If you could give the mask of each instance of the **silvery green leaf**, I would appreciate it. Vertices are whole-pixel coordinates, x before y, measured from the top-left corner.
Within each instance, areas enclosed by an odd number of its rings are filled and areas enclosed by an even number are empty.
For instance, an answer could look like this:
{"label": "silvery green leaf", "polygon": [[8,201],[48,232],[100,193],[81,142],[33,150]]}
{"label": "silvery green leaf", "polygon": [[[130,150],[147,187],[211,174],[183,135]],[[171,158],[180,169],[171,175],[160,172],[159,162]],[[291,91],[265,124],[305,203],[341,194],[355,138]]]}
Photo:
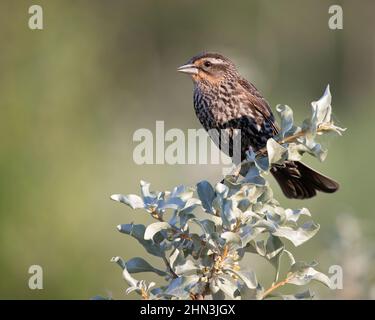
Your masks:
{"label": "silvery green leaf", "polygon": [[180,210],[180,214],[183,213],[185,214],[193,212],[196,208],[202,205],[201,201],[197,199],[193,198],[191,198],[187,200],[184,207]]}
{"label": "silvery green leaf", "polygon": [[252,226],[255,228],[263,228],[267,229],[270,233],[275,233],[277,231],[277,227],[274,223],[264,219],[262,219],[258,221]]}
{"label": "silvery green leaf", "polygon": [[240,236],[241,242],[241,247],[244,247],[251,241],[259,234],[258,230],[254,228],[249,225],[245,225],[239,229],[238,235]]}
{"label": "silvery green leaf", "polygon": [[170,197],[175,197],[182,193],[184,193],[186,189],[184,185],[179,185],[175,187],[174,187],[170,195]]}
{"label": "silvery green leaf", "polygon": [[243,281],[246,286],[250,289],[254,289],[257,287],[258,283],[255,272],[251,271],[238,271],[231,269],[226,269],[225,271],[235,275],[241,280]]}
{"label": "silvery green leaf", "polygon": [[287,158],[287,148],[283,147],[272,138],[269,138],[267,142],[267,152],[269,160],[269,163],[274,164],[280,164],[284,162]]}
{"label": "silvery green leaf", "polygon": [[[221,291],[220,288],[219,288],[214,280],[213,280],[209,282],[209,288],[211,293],[214,294],[215,294]],[[225,300],[223,299],[217,299],[220,300]]]}
{"label": "silvery green leaf", "polygon": [[331,120],[331,110],[332,112],[331,103],[332,97],[330,92],[329,85],[327,85],[326,89],[322,97],[317,101],[315,101],[311,103],[312,109],[312,120],[311,120],[313,127],[317,128],[316,127],[323,123],[329,123]]}
{"label": "silvery green leaf", "polygon": [[314,269],[315,263],[309,264],[302,262],[298,262],[291,266],[290,272],[293,274],[289,278],[288,283],[298,285],[307,285],[310,281],[315,280],[320,282],[327,286],[328,288],[332,288],[331,280],[324,274]]}
{"label": "silvery green leaf", "polygon": [[257,241],[250,241],[245,248],[244,248],[246,252],[258,254],[257,250],[255,246],[255,242]]}
{"label": "silvery green leaf", "polygon": [[304,215],[307,216],[311,216],[311,215],[310,211],[306,208],[301,208],[303,209],[294,210],[290,209],[286,209],[285,212],[286,216],[286,220],[291,221],[297,222],[300,216]]}
{"label": "silvery green leaf", "polygon": [[184,251],[179,249],[175,249],[172,253],[169,259],[169,263],[174,272],[179,275],[190,272],[190,271],[197,270],[198,268],[193,262],[186,257],[185,256]]}
{"label": "silvery green leaf", "polygon": [[291,108],[289,106],[285,105],[280,105],[280,104],[276,106],[276,110],[279,114],[281,121],[281,137],[284,138],[285,136],[293,127],[294,122],[293,117],[293,112]]}
{"label": "silvery green leaf", "polygon": [[265,256],[270,260],[274,258],[280,254],[284,249],[284,245],[282,241],[279,238],[272,235],[270,235],[266,242],[265,246],[265,250],[266,252]]}
{"label": "silvery green leaf", "polygon": [[141,183],[141,189],[142,197],[154,197],[154,194],[151,193],[149,189],[150,187],[150,183],[146,182],[142,180],[141,179],[140,185]]}
{"label": "silvery green leaf", "polygon": [[344,132],[348,129],[346,128],[342,128],[335,125],[331,122],[332,123],[320,125],[319,129],[322,130],[327,131],[331,131],[335,132],[339,135],[341,136],[343,132]]}
{"label": "silvery green leaf", "polygon": [[299,293],[288,295],[281,295],[282,299],[285,300],[310,300],[314,298],[314,294],[309,289],[307,290]]}
{"label": "silvery green leaf", "polygon": [[129,294],[135,291],[138,291],[139,289],[137,287],[133,286],[130,287],[125,290],[126,295],[127,294]]}
{"label": "silvery green leaf", "polygon": [[[190,290],[190,294],[197,295],[202,295],[202,292],[205,292],[207,286],[207,282],[203,281],[198,281]],[[207,294],[207,298],[208,300],[208,296]],[[205,298],[206,300],[206,297]]]}
{"label": "silvery green leaf", "polygon": [[185,200],[184,202],[181,198],[175,197],[171,197],[166,200],[163,200],[158,203],[158,209],[161,210],[171,209],[175,210],[179,210],[179,209],[184,207],[185,205]]}
{"label": "silvery green leaf", "polygon": [[193,213],[189,213],[181,212],[178,214],[180,219],[180,224],[181,228],[183,228],[189,220],[195,218],[195,215]]}
{"label": "silvery green leaf", "polygon": [[271,234],[266,240],[252,241],[249,244],[246,248],[247,252],[255,253],[265,258],[272,264],[276,271],[275,276],[275,281],[278,279],[280,263],[281,256],[284,251],[284,245],[280,239],[276,237]]}
{"label": "silvery green leaf", "polygon": [[174,296],[181,299],[185,299],[189,297],[190,290],[194,285],[198,283],[200,277],[197,275],[191,275],[187,276],[183,276],[173,279],[169,284],[165,291],[165,294],[169,295]]}
{"label": "silvery green leaf", "polygon": [[[225,295],[224,293],[218,286],[214,285],[210,287],[211,292],[212,300],[217,300],[222,301],[220,300],[225,300]],[[215,289],[217,291],[212,291]]]}
{"label": "silvery green leaf", "polygon": [[221,227],[222,225],[222,221],[221,217],[215,215],[213,215],[211,216],[210,217],[208,221],[214,222],[212,223],[216,226],[214,227]]}
{"label": "silvery green leaf", "polygon": [[270,259],[269,258],[270,263],[274,266],[275,270],[274,282],[277,282],[279,278],[280,272],[281,259],[283,252],[284,251],[280,251],[276,256]]}
{"label": "silvery green leaf", "polygon": [[207,219],[201,220],[194,218],[189,221],[191,221],[198,225],[202,230],[206,236],[210,237],[216,230],[216,227],[214,222],[210,220]]}
{"label": "silvery green leaf", "polygon": [[143,181],[140,182],[141,186],[141,192],[145,206],[150,206],[155,204],[157,200],[162,194],[163,193],[159,193],[157,196],[155,193],[150,192],[149,187],[150,189],[150,183]]}
{"label": "silvery green leaf", "polygon": [[127,234],[133,237],[145,248],[147,252],[153,255],[160,257],[164,257],[164,251],[162,247],[155,243],[151,240],[146,240],[144,239],[144,235],[146,227],[144,225],[140,224],[136,224],[130,223],[132,224],[124,224],[120,225],[117,227],[120,232]]}
{"label": "silvery green leaf", "polygon": [[202,219],[204,220],[200,220],[201,225],[203,226],[206,233],[206,234],[211,235],[215,233],[216,233],[217,227],[217,223],[216,225],[215,221],[207,219]]}
{"label": "silvery green leaf", "polygon": [[174,210],[172,215],[168,221],[168,224],[172,226],[175,226],[178,221],[178,217],[177,212],[179,211],[175,210]]}
{"label": "silvery green leaf", "polygon": [[239,288],[242,300],[261,300],[263,296],[264,290],[260,283],[258,283],[256,288],[254,289],[250,289],[245,285],[240,285]]}
{"label": "silvery green leaf", "polygon": [[128,273],[126,269],[123,270],[123,275],[125,279],[128,283],[129,284],[129,288],[126,291],[127,295],[128,294],[134,291],[135,291],[140,294],[147,293],[149,293],[149,289],[156,284],[153,282],[151,282],[148,286],[146,282],[147,281],[142,280],[138,281],[131,277],[129,273]]}
{"label": "silvery green leaf", "polygon": [[112,200],[120,202],[125,204],[129,206],[133,209],[144,208],[145,206],[145,204],[142,198],[136,195],[131,194],[129,195],[128,195],[115,194],[110,197]]}
{"label": "silvery green leaf", "polygon": [[228,231],[221,234],[221,238],[225,239],[226,240],[226,244],[231,246],[231,247],[236,249],[237,248],[242,246],[242,243],[241,238],[237,233],[231,232]]}
{"label": "silvery green leaf", "polygon": [[147,287],[147,291],[152,290],[150,289],[156,285],[155,282],[150,282]]}
{"label": "silvery green leaf", "polygon": [[322,97],[317,101],[311,102],[312,110],[312,114],[311,119],[307,119],[303,122],[302,129],[304,131],[311,134],[314,138],[319,128],[320,134],[325,131],[333,131],[340,134],[347,129],[335,126],[331,118],[332,116],[332,112],[331,101],[332,99],[328,85]]}
{"label": "silvery green leaf", "polygon": [[147,227],[144,234],[144,239],[147,240],[152,240],[154,237],[154,235],[162,230],[170,229],[171,227],[168,222],[156,222],[147,226]]}
{"label": "silvery green leaf", "polygon": [[193,196],[193,191],[189,189],[182,185],[179,185],[173,189],[170,196],[171,198],[175,198],[177,197],[181,199],[181,200],[185,202]]}
{"label": "silvery green leaf", "polygon": [[207,181],[202,181],[197,184],[197,192],[200,200],[205,211],[212,214],[214,213],[212,209],[212,203],[215,197],[215,192],[213,188],[209,182]]}
{"label": "silvery green leaf", "polygon": [[235,205],[232,200],[228,200],[226,201],[225,201],[222,209],[220,213],[221,213],[221,216],[223,224],[229,228],[230,228],[236,223],[235,206]]}
{"label": "silvery green leaf", "polygon": [[256,157],[257,155],[252,148],[251,146],[246,152],[246,157],[249,162],[255,162]]}
{"label": "silvery green leaf", "polygon": [[317,158],[322,162],[326,159],[328,152],[328,150],[323,148],[320,144],[317,144],[312,150],[312,151]]}
{"label": "silvery green leaf", "polygon": [[249,207],[251,203],[250,196],[248,197],[250,198],[247,198],[243,197],[242,199],[238,199],[238,203],[237,205],[238,209],[242,211],[242,212],[246,212],[246,211]]}
{"label": "silvery green leaf", "polygon": [[262,193],[255,199],[260,203],[267,203],[271,201],[275,201],[273,197],[273,193],[272,189],[268,186],[264,186],[263,188],[262,186]]}
{"label": "silvery green leaf", "polygon": [[246,176],[245,177],[242,181],[242,183],[250,183],[259,186],[264,186],[266,183],[265,179],[260,175],[260,172],[258,168],[254,165],[252,165],[247,172]]}
{"label": "silvery green leaf", "polygon": [[314,223],[313,221],[309,221],[304,224],[300,227],[296,226],[281,226],[277,228],[275,232],[273,232],[273,235],[286,238],[292,242],[295,246],[298,246],[305,242],[314,236],[318,231],[320,227],[319,225]]}
{"label": "silvery green leaf", "polygon": [[120,257],[116,256],[118,257],[113,257],[111,260],[111,262],[115,262],[116,263],[122,268],[123,272],[123,276],[125,280],[126,280],[130,287],[137,287],[139,282],[131,276],[129,272],[127,270],[126,262]]}
{"label": "silvery green leaf", "polygon": [[285,249],[284,249],[283,253],[287,254],[288,258],[289,258],[290,264],[291,265],[295,264],[295,262],[296,262],[294,257],[292,253],[289,251]]}
{"label": "silvery green leaf", "polygon": [[215,284],[231,299],[235,299],[240,294],[236,283],[229,280],[225,277],[219,276],[217,279]]}
{"label": "silvery green leaf", "polygon": [[218,195],[219,197],[224,199],[225,198],[228,196],[229,189],[226,185],[221,183],[217,183],[215,186],[215,191],[217,196]]}
{"label": "silvery green leaf", "polygon": [[162,192],[158,195],[158,197],[153,200],[155,201],[145,204],[147,205],[147,209],[149,212],[154,214],[155,213],[162,217],[165,212],[168,208],[164,207],[166,203],[165,198],[164,200],[165,194],[166,193]]}
{"label": "silvery green leaf", "polygon": [[153,239],[155,234],[156,234],[162,230],[166,230],[171,228],[171,225],[167,222],[155,222],[147,226],[145,231],[144,238],[146,240],[151,240]]}
{"label": "silvery green leaf", "polygon": [[125,269],[126,268],[126,264],[124,260],[121,257],[117,256],[116,257],[112,257],[111,260],[111,262],[113,262],[119,265],[121,269]]}
{"label": "silvery green leaf", "polygon": [[270,166],[270,161],[268,157],[269,156],[261,156],[256,158],[254,164],[255,162],[256,167],[262,172],[263,171],[268,171]]}
{"label": "silvery green leaf", "polygon": [[263,171],[268,171],[269,167],[269,161],[267,156],[257,156],[257,153],[250,147],[248,151],[246,151],[246,158],[248,162],[248,163],[243,164],[241,167],[241,172],[240,170],[241,175],[246,176],[247,172],[252,168],[250,167],[256,167],[258,170]]}
{"label": "silvery green leaf", "polygon": [[322,163],[324,161],[327,155],[328,151],[322,147],[322,145],[318,143],[311,139],[308,139],[307,136],[305,138],[301,140],[307,148],[307,152],[312,155],[319,159]]}
{"label": "silvery green leaf", "polygon": [[[238,207],[240,207],[241,205],[241,210],[244,211],[247,209],[250,204],[250,202],[255,202],[258,197],[264,192],[265,188],[266,187],[260,187],[247,183],[243,183],[240,188],[233,193],[230,198],[235,201],[238,202]],[[242,205],[239,204],[242,202],[246,202],[246,208],[245,205],[242,209]]]}
{"label": "silvery green leaf", "polygon": [[185,207],[188,200],[192,198],[193,194],[193,191],[189,189],[182,185],[175,187],[170,194],[161,201],[158,206],[159,210],[171,209],[178,210],[179,210]]}
{"label": "silvery green leaf", "polygon": [[287,149],[287,156],[288,160],[295,161],[300,161],[302,158],[304,153],[308,152],[309,150],[304,144],[298,143],[289,143]]}
{"label": "silvery green leaf", "polygon": [[184,263],[176,265],[174,270],[177,275],[182,275],[193,271],[195,272],[199,269],[198,267],[193,261],[189,260],[185,260]]}
{"label": "silvery green leaf", "polygon": [[264,207],[264,212],[268,221],[272,222],[276,225],[278,225],[284,223],[286,220],[285,211],[282,207],[278,206],[265,204]]}
{"label": "silvery green leaf", "polygon": [[174,269],[176,265],[183,263],[184,259],[184,256],[182,251],[178,249],[174,249],[169,258],[169,262],[172,268]]}
{"label": "silvery green leaf", "polygon": [[155,298],[155,299],[159,297],[159,294],[160,296],[163,292],[162,288],[157,288],[159,287],[155,288],[154,288],[150,290],[150,292]]}
{"label": "silvery green leaf", "polygon": [[280,265],[281,257],[284,251],[284,245],[282,241],[277,237],[270,235],[265,244],[265,248],[266,252],[265,256],[274,267],[276,271],[275,274],[275,282],[277,281],[279,276],[280,270]]}
{"label": "silvery green leaf", "polygon": [[[266,186],[249,186],[249,188],[247,188],[246,196],[250,201],[254,203],[270,188]],[[263,200],[262,202],[264,202]]]}
{"label": "silvery green leaf", "polygon": [[131,259],[126,262],[126,267],[129,273],[149,272],[153,272],[159,275],[160,276],[165,276],[168,274],[167,273],[161,270],[157,269],[152,266],[146,261],[140,257],[136,257]]}
{"label": "silvery green leaf", "polygon": [[[238,180],[236,175],[230,174],[231,175],[226,175],[223,180],[223,183],[228,187],[231,192],[232,193],[233,193],[239,190],[242,186],[242,185]],[[236,167],[232,169],[235,171],[239,167]]]}
{"label": "silvery green leaf", "polygon": [[195,234],[191,234],[190,237],[191,237],[192,247],[191,246],[192,251],[192,255],[194,258],[198,258],[198,256],[204,255],[209,249],[203,242],[201,237],[199,235]]}

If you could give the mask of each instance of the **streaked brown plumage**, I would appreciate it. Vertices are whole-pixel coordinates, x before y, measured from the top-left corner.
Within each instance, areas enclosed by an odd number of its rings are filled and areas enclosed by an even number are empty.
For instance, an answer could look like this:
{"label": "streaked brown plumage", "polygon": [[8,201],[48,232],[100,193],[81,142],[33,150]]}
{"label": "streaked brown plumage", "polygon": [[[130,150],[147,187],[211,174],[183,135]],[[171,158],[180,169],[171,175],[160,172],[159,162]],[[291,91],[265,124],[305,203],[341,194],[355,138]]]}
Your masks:
{"label": "streaked brown plumage", "polygon": [[[278,128],[271,110],[267,102],[255,87],[238,73],[236,67],[228,58],[216,53],[202,53],[190,59],[187,64],[180,67],[178,71],[191,74],[194,84],[194,106],[197,117],[207,131],[213,129],[225,131],[231,141],[237,129],[240,129],[241,139],[241,160],[246,159],[246,151],[251,147],[255,152],[265,146],[268,139],[278,134]],[[318,173],[300,162],[289,161],[282,166],[272,166],[271,171],[287,198],[295,198],[299,199],[310,198],[316,195],[316,191],[331,193],[336,191],[339,186],[335,181]],[[222,150],[232,157],[232,143],[228,150]],[[220,139],[214,140],[218,147],[222,146]]]}

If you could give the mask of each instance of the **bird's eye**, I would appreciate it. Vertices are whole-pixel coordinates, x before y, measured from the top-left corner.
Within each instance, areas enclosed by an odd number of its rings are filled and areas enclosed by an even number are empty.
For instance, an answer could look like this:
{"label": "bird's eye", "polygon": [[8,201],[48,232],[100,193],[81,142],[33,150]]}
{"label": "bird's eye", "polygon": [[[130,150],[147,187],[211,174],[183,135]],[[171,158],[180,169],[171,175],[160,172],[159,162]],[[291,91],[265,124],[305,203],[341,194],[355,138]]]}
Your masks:
{"label": "bird's eye", "polygon": [[209,61],[205,61],[204,64],[205,68],[206,66],[207,68],[212,66],[212,63]]}

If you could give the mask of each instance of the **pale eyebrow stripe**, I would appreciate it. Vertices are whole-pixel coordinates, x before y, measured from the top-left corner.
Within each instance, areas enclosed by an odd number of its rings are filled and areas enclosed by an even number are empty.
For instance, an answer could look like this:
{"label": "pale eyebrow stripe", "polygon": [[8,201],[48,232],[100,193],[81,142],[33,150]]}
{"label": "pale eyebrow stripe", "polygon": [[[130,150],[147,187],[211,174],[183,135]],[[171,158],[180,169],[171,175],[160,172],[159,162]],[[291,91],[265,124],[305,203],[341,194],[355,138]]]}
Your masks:
{"label": "pale eyebrow stripe", "polygon": [[221,64],[224,62],[220,59],[212,58],[207,59],[213,64]]}

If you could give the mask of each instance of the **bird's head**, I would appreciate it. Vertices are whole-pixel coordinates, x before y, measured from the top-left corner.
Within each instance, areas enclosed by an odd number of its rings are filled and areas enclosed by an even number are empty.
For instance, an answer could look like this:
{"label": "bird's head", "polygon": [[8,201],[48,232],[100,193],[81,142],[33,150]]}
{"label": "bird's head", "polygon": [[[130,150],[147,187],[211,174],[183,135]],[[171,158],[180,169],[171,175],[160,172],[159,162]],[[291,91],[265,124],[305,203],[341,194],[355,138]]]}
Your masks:
{"label": "bird's head", "polygon": [[180,72],[188,74],[192,76],[193,81],[197,83],[197,84],[204,83],[212,85],[221,83],[223,81],[232,79],[238,76],[238,74],[235,65],[227,58],[219,54],[215,53],[202,53],[192,58],[185,64],[176,69]]}

